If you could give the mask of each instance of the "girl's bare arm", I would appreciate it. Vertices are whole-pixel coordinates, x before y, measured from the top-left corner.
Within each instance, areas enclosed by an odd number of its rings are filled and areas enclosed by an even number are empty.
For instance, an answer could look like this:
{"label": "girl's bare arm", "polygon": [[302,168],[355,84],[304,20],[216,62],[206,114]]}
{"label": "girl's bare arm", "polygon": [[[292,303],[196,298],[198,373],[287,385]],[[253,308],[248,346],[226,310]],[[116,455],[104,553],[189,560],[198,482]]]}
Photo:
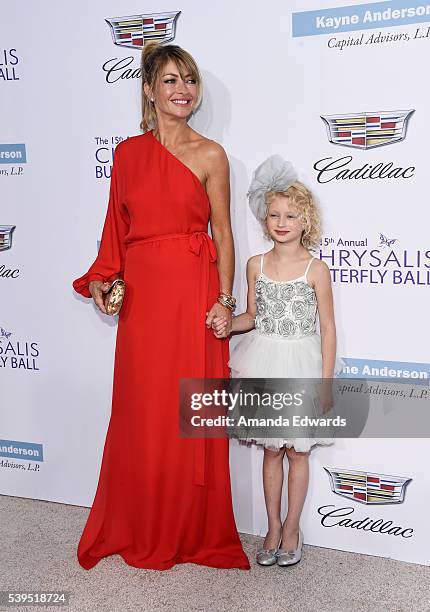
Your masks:
{"label": "girl's bare arm", "polygon": [[248,260],[246,270],[248,288],[247,297],[247,308],[246,312],[234,317],[232,323],[232,332],[249,331],[255,327],[256,304],[255,301],[255,290],[256,270],[258,258],[254,256]]}
{"label": "girl's bare arm", "polygon": [[316,295],[318,307],[321,338],[322,366],[322,378],[333,378],[336,351],[336,331],[334,315],[333,298],[330,272],[326,263],[316,259],[309,275],[309,281],[313,284]]}

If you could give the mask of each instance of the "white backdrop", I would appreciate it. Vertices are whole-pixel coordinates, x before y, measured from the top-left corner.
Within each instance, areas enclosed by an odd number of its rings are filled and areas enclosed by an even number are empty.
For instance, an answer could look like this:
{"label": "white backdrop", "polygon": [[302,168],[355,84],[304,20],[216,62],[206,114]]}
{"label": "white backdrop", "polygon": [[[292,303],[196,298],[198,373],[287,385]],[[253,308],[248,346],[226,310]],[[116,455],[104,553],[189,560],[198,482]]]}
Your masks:
{"label": "white backdrop", "polygon": [[[202,70],[205,88],[204,102],[192,122],[194,128],[224,145],[231,163],[233,227],[236,245],[236,292],[241,310],[245,307],[245,263],[250,255],[271,249],[247,208],[245,195],[254,167],[274,152],[292,160],[302,180],[314,190],[323,211],[325,241],[320,251],[333,272],[339,355],[362,376],[365,366],[415,372],[426,381],[430,374],[427,323],[430,258],[428,236],[429,211],[425,203],[429,90],[422,59],[428,53],[430,17],[414,2],[386,2],[368,6],[351,2],[292,1],[266,0],[263,12],[243,1],[203,4],[195,0],[180,0],[177,4],[104,1],[68,5],[42,0],[32,7],[21,0],[3,6],[0,28],[0,108],[3,119],[0,146],[0,259],[0,371],[2,395],[0,431],[0,493],[84,505],[92,504],[109,416],[116,321],[99,314],[91,303],[74,294],[70,282],[87,270],[95,257],[106,210],[112,151],[118,139],[139,133],[139,79],[119,77],[127,68],[108,74],[103,67],[130,62],[130,72],[139,67],[139,50],[114,45],[106,18],[180,10],[174,42],[192,52]],[[430,480],[426,466],[427,439],[403,440],[338,440],[334,446],[311,452],[311,482],[302,522],[306,543],[430,564],[426,518]],[[231,444],[231,467],[235,512],[239,530],[262,535],[266,529],[260,472],[262,451]],[[323,116],[368,114],[390,124],[398,111],[413,110],[403,140],[375,148],[351,148],[330,142]],[[402,504],[369,505],[333,493],[325,468],[411,478]],[[408,537],[331,525],[317,510],[323,506],[350,509],[349,519],[382,519],[407,530]],[[336,172],[315,170],[330,162],[352,169],[392,162],[394,168],[410,168],[403,178],[334,179]],[[342,15],[352,26],[339,25]],[[297,14],[320,9],[319,14]]]}

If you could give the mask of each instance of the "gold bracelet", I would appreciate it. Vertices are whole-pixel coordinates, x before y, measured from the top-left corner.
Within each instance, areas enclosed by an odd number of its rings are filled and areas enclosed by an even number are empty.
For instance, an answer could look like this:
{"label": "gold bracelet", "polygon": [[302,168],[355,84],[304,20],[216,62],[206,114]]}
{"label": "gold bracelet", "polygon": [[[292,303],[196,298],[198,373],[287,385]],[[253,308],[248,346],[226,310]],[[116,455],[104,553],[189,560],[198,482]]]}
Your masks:
{"label": "gold bracelet", "polygon": [[222,291],[219,295],[219,297],[225,298],[227,301],[233,304],[236,304],[236,298],[235,298],[230,294],[223,292]]}
{"label": "gold bracelet", "polygon": [[224,306],[228,308],[232,311],[234,311],[236,307],[236,304],[231,302],[223,297],[224,296],[219,296],[217,301]]}
{"label": "gold bracelet", "polygon": [[234,301],[235,299],[232,294],[226,293],[228,292],[222,292],[221,290],[220,295],[224,295],[233,299]]}

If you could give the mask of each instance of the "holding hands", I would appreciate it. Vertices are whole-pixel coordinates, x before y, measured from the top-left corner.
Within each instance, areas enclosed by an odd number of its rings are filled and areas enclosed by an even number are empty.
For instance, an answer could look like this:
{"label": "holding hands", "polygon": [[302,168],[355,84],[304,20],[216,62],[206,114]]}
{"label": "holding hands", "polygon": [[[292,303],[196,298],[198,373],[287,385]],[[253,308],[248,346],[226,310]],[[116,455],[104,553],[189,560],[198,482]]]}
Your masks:
{"label": "holding hands", "polygon": [[206,325],[209,329],[211,327],[216,338],[224,338],[229,336],[232,330],[232,311],[228,308],[217,302],[212,307],[210,311],[206,313]]}

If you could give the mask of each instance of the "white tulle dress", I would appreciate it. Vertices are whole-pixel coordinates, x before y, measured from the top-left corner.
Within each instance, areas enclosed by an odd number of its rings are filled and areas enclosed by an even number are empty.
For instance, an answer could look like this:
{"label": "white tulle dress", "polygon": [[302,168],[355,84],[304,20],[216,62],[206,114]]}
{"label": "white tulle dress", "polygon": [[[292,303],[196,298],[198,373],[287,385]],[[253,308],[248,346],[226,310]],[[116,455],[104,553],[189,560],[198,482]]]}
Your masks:
{"label": "white tulle dress", "polygon": [[[307,274],[314,258],[311,258],[303,275],[291,281],[276,281],[269,278],[263,273],[264,254],[261,254],[260,273],[256,280],[255,287],[256,314],[255,321],[255,329],[245,334],[232,350],[229,362],[232,378],[296,378],[317,379],[321,378],[322,368],[321,340],[316,327],[317,303],[315,291],[307,282]],[[291,447],[300,452],[307,452],[315,444],[333,444],[332,438],[248,438],[242,438],[276,451],[283,446]],[[341,360],[336,360],[335,372],[342,368]]]}

